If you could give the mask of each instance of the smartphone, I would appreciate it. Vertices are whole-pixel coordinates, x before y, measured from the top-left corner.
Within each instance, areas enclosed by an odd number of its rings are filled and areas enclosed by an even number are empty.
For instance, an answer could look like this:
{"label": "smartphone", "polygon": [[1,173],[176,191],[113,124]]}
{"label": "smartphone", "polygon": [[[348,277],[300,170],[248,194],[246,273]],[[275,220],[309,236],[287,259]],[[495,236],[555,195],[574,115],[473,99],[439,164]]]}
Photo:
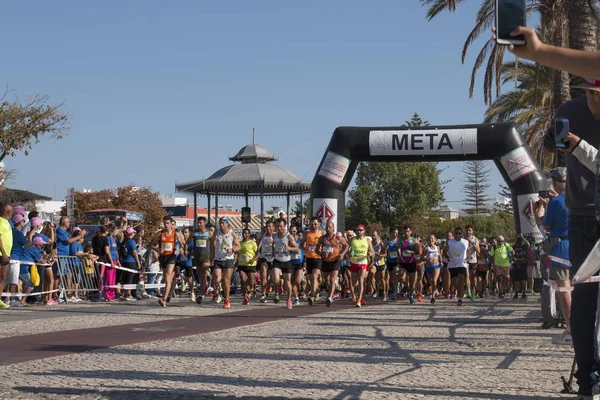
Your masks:
{"label": "smartphone", "polygon": [[496,43],[504,45],[526,45],[525,37],[523,35],[515,36],[510,35],[514,30],[520,26],[526,26],[526,0],[495,0],[496,24]]}
{"label": "smartphone", "polygon": [[549,190],[543,190],[538,192],[539,197],[542,198],[546,199],[550,198]]}
{"label": "smartphone", "polygon": [[565,142],[565,139],[569,133],[569,120],[562,118],[556,118],[554,122],[555,136],[555,144],[557,148],[567,148],[568,143]]}

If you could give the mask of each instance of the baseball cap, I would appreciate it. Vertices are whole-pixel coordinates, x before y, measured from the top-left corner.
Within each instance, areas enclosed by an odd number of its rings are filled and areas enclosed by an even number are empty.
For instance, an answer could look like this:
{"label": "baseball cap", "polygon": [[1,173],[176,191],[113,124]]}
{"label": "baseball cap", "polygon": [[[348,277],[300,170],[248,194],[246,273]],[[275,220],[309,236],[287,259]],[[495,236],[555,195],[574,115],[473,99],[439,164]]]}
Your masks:
{"label": "baseball cap", "polygon": [[578,85],[573,85],[572,88],[577,89],[600,91],[600,80],[596,80],[588,79],[585,82]]}
{"label": "baseball cap", "polygon": [[30,220],[30,224],[32,228],[37,228],[41,226],[43,222],[43,220],[39,217],[34,217]]}
{"label": "baseball cap", "polygon": [[336,235],[336,237],[342,237],[343,236],[342,232],[337,232]]}
{"label": "baseball cap", "polygon": [[75,233],[81,231],[81,228],[77,227],[75,227],[72,229],[72,233]]}
{"label": "baseball cap", "polygon": [[359,224],[359,226],[358,224],[356,228],[357,232],[359,230],[363,230],[363,231],[365,230],[365,226],[361,224]]}
{"label": "baseball cap", "polygon": [[567,177],[567,169],[564,167],[559,167],[552,169],[550,172],[550,176],[554,182],[565,182]]}
{"label": "baseball cap", "polygon": [[129,235],[136,232],[135,229],[131,228],[133,227],[128,227],[125,232],[126,232],[127,235]]}
{"label": "baseball cap", "polygon": [[44,245],[48,243],[41,237],[39,236],[35,236],[33,240],[33,245],[35,246],[40,245]]}
{"label": "baseball cap", "polygon": [[14,209],[14,214],[19,214],[23,216],[24,218],[25,214],[25,211],[23,206],[15,206]]}
{"label": "baseball cap", "polygon": [[228,218],[226,217],[222,217],[218,220],[221,222],[225,222],[229,224],[230,222]]}
{"label": "baseball cap", "polygon": [[487,241],[484,239],[482,239],[479,244],[482,245],[487,245]]}
{"label": "baseball cap", "polygon": [[21,214],[15,213],[12,218],[13,223],[19,223],[24,220],[24,216]]}

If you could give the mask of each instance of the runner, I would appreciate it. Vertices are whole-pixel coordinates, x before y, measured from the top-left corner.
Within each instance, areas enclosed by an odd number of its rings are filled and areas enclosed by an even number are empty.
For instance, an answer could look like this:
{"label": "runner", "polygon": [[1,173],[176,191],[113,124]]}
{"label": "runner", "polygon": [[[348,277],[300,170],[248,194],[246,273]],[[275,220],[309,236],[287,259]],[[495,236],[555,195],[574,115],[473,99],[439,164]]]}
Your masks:
{"label": "runner", "polygon": [[245,228],[242,232],[242,236],[243,240],[240,244],[241,248],[239,252],[238,263],[238,270],[240,277],[244,299],[242,305],[248,305],[252,297],[252,292],[255,282],[257,260],[259,260],[258,247],[255,241],[251,237],[250,229]]}
{"label": "runner", "polygon": [[397,228],[390,228],[390,236],[387,242],[386,250],[387,254],[387,274],[389,277],[390,282],[392,291],[391,298],[394,302],[397,298],[398,285],[399,275],[399,234]]}
{"label": "runner", "polygon": [[[351,249],[346,252],[345,257],[341,261],[339,274],[342,280],[343,286],[342,294],[341,298],[350,298],[353,291],[352,286],[352,281],[350,269],[352,253]],[[345,239],[348,244],[355,235],[352,230],[345,231]],[[336,237],[340,238],[344,238],[344,234],[337,232]]]}
{"label": "runner", "polygon": [[288,297],[286,303],[286,307],[292,310],[292,274],[293,268],[291,262],[291,253],[300,251],[293,236],[287,232],[286,221],[282,218],[275,221],[278,231],[274,238],[275,254],[275,259],[273,263],[272,278],[272,282],[279,282],[281,274],[283,275],[284,287]]}
{"label": "runner", "polygon": [[[467,261],[470,256],[469,242],[461,236],[464,234],[460,227],[455,229],[454,234],[454,238],[449,240],[448,241],[444,249],[444,253],[446,254],[449,261],[448,268],[449,269],[453,286],[457,288],[458,292],[458,306],[463,306],[462,298],[463,298],[466,281],[468,277],[467,266],[468,268]],[[474,297],[471,292],[466,292],[471,301],[474,301]]]}
{"label": "runner", "polygon": [[468,225],[466,227],[466,239],[470,244],[469,248],[471,256],[468,260],[468,274],[467,287],[469,291],[472,287],[474,292],[477,286],[476,285],[476,269],[478,261],[478,256],[480,252],[479,240],[474,236],[474,230],[472,226]]}
{"label": "runner", "polygon": [[163,271],[163,277],[165,285],[165,289],[163,293],[163,297],[159,298],[158,302],[162,307],[166,307],[167,300],[171,291],[174,278],[174,270],[176,262],[175,247],[176,240],[185,250],[185,241],[182,235],[174,229],[174,221],[171,217],[167,216],[162,219],[164,227],[153,239],[151,244],[160,243],[160,249],[159,260],[160,266]]}
{"label": "runner", "polygon": [[411,305],[415,303],[415,291],[417,275],[417,266],[416,262],[420,255],[420,246],[414,240],[411,235],[412,234],[410,225],[406,225],[403,227],[404,237],[400,244],[401,257],[400,258],[400,268],[405,271],[407,275],[409,299]]}
{"label": "runner", "polygon": [[489,253],[486,239],[482,239],[479,244],[480,246],[480,251],[477,256],[478,261],[476,269],[476,285],[475,287],[480,297],[488,297],[489,293],[488,284],[488,261]]}
{"label": "runner", "polygon": [[222,279],[224,299],[224,308],[231,308],[230,299],[230,292],[232,276],[234,268],[234,264],[235,253],[240,251],[241,247],[238,237],[231,229],[229,220],[226,216],[219,219],[219,229],[212,238],[211,243],[211,249],[215,255],[213,273],[213,286],[216,298],[215,302],[219,304],[219,298],[218,287]]}
{"label": "runner", "polygon": [[[211,261],[211,250],[210,245],[212,238],[212,234],[207,228],[207,221],[205,217],[201,216],[197,218],[197,228],[193,235],[193,264],[196,268],[197,279],[200,285],[196,300],[197,304],[202,304],[202,303],[207,287]],[[193,289],[192,291],[191,297],[193,294]]]}
{"label": "runner", "polygon": [[383,301],[387,301],[387,296],[389,288],[389,276],[387,272],[386,258],[384,249],[385,245],[382,240],[378,232],[373,232],[373,247],[375,254],[375,259],[374,266],[376,270],[375,276],[376,282],[376,290],[374,290],[373,297],[376,298],[380,290],[382,291]]}
{"label": "runner", "polygon": [[[446,252],[442,252],[442,266],[441,268],[442,286],[445,298],[451,299],[454,298],[454,288],[451,292],[451,281],[450,272],[448,268],[448,260]],[[453,233],[449,231],[446,234],[446,240],[443,246],[445,249],[445,244],[450,240],[454,238]]]}
{"label": "runner", "polygon": [[317,299],[320,291],[319,278],[321,274],[321,267],[322,259],[316,252],[316,247],[319,240],[323,233],[319,228],[320,223],[317,217],[311,218],[309,229],[304,237],[301,248],[305,250],[306,264],[307,273],[310,278],[309,280],[312,292],[308,299],[308,303],[312,306]]}
{"label": "runner", "polygon": [[[352,285],[353,302],[356,302],[356,307],[360,308],[361,306],[366,304],[366,300],[363,298],[364,286],[364,282],[369,268],[368,261],[368,257],[374,258],[374,251],[371,242],[366,238],[364,225],[360,224],[356,228],[357,237],[354,238],[350,244],[353,254],[351,261]],[[355,287],[358,286],[358,297],[355,297]]]}
{"label": "runner", "polygon": [[424,251],[426,247],[426,243],[423,242],[420,233],[416,233],[413,235],[415,243],[415,247],[418,249],[417,253],[420,256],[416,256],[417,275],[415,287],[416,293],[416,298],[419,303],[423,300],[423,282],[425,274],[425,264]]}
{"label": "runner", "polygon": [[293,294],[294,296],[293,305],[300,305],[299,293],[304,273],[304,251],[300,247],[302,239],[302,234],[294,224],[291,228],[291,234],[294,238],[298,247],[300,251],[291,253],[291,262],[294,270],[293,281]]}
{"label": "runner", "polygon": [[333,221],[326,222],[326,234],[320,237],[317,245],[316,252],[322,256],[322,270],[326,284],[328,296],[326,302],[328,308],[334,301],[334,294],[336,287],[341,263],[349,249],[349,245],[341,235],[339,237],[335,232]]}
{"label": "runner", "polygon": [[[187,246],[184,247],[185,251],[181,251],[181,247],[178,257],[179,265],[184,269],[187,280],[188,286],[190,290],[190,301],[195,302],[196,300],[195,290],[194,283],[194,278],[193,261],[192,256],[194,249],[194,238],[189,227],[185,227],[182,231],[183,236]],[[182,292],[184,291],[182,288]]]}
{"label": "runner", "polygon": [[[274,225],[272,221],[267,221],[265,227],[265,231],[258,245],[260,258],[259,259],[259,263],[261,267],[261,281],[262,295],[260,299],[261,304],[267,302],[269,274],[272,268],[274,259],[273,239],[274,231]],[[277,283],[275,283],[275,302],[279,302],[279,297],[277,291]]]}
{"label": "runner", "polygon": [[497,239],[498,244],[493,246],[492,247],[489,253],[492,258],[493,256],[494,271],[498,280],[498,284],[499,298],[504,298],[509,286],[509,276],[510,260],[514,251],[510,244],[506,243],[504,237],[500,235]]}
{"label": "runner", "polygon": [[439,278],[441,262],[441,253],[442,253],[436,243],[436,239],[434,235],[430,235],[427,240],[427,244],[425,250],[424,259],[426,260],[425,267],[425,271],[429,283],[430,299],[430,303],[434,304],[436,300],[435,299],[439,294],[437,287],[437,283]]}

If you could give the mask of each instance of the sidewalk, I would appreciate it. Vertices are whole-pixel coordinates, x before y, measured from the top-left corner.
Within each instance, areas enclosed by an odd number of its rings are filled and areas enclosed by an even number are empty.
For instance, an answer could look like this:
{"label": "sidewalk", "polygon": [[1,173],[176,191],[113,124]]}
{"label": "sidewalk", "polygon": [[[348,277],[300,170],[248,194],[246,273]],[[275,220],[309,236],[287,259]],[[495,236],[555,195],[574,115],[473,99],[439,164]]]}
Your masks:
{"label": "sidewalk", "polygon": [[[559,394],[562,387],[560,375],[568,375],[573,356],[570,347],[552,345],[551,338],[560,334],[560,330],[541,330],[537,321],[539,304],[535,296],[526,303],[509,300],[481,300],[458,309],[453,301],[440,301],[433,306],[426,304],[409,305],[407,301],[392,303],[371,302],[361,309],[352,308],[348,301],[334,303],[330,312],[322,305],[311,307],[303,305],[290,311],[281,304],[254,304],[243,308],[236,299],[231,310],[224,310],[210,303],[200,306],[179,298],[167,310],[146,302],[132,305],[72,306],[73,312],[67,315],[42,318],[48,309],[26,310],[32,319],[0,323],[0,335],[7,337],[40,333],[42,324],[55,328],[55,342],[80,333],[82,328],[111,329],[135,344],[95,346],[98,339],[87,329],[87,347],[62,349],[64,355],[14,364],[5,360],[3,379],[0,383],[0,398],[157,399],[251,398],[356,399],[522,399],[575,398]],[[29,330],[15,332],[14,323]]]}

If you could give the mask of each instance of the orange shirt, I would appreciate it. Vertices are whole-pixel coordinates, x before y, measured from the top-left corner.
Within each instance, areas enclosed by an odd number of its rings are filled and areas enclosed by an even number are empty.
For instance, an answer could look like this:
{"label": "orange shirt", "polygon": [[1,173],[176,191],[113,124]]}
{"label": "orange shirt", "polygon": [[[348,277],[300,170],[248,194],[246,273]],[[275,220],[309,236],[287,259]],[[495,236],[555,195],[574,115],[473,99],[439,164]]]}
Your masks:
{"label": "orange shirt", "polygon": [[319,230],[315,232],[310,232],[306,234],[305,245],[304,250],[305,248],[305,254],[306,258],[317,259],[321,257],[316,253],[316,247],[319,239],[324,233]]}
{"label": "orange shirt", "polygon": [[322,250],[322,259],[326,262],[333,262],[337,261],[340,253],[340,245],[334,233],[334,236],[332,240],[330,240],[326,237],[324,238],[322,247],[321,252]]}
{"label": "orange shirt", "polygon": [[166,235],[166,232],[164,231],[161,232],[160,243],[160,254],[161,256],[174,254],[175,250],[175,230],[173,230],[170,235]]}

